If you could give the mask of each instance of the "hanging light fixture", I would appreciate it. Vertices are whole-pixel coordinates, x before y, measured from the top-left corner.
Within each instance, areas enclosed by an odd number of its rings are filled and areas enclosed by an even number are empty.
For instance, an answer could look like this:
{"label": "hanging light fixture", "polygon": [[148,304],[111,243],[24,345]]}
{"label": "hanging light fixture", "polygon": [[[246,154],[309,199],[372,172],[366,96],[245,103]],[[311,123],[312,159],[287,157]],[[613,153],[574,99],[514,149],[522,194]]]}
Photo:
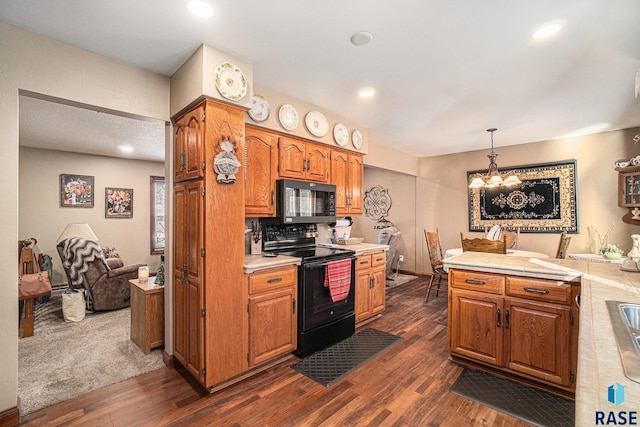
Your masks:
{"label": "hanging light fixture", "polygon": [[494,152],[493,141],[493,134],[498,128],[491,128],[486,130],[491,133],[491,152],[487,156],[490,161],[487,175],[484,179],[480,176],[474,177],[468,188],[483,188],[481,187],[489,188],[501,186],[510,186],[517,185],[521,183],[520,179],[513,173],[509,175],[506,179],[503,179],[499,172],[496,160],[498,154]]}

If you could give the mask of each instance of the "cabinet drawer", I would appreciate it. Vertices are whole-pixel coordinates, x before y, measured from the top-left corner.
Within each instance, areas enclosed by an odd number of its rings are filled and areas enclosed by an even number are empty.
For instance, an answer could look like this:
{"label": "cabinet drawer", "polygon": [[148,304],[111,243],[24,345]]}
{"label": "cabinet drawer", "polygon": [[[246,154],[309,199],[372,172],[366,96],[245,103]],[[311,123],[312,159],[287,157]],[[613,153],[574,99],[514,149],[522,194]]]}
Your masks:
{"label": "cabinet drawer", "polygon": [[361,270],[367,269],[371,268],[372,264],[372,257],[371,253],[366,255],[361,255],[357,257],[356,262],[356,271]]}
{"label": "cabinet drawer", "polygon": [[387,264],[386,263],[386,252],[384,251],[383,251],[371,254],[372,261],[372,266],[374,267]]}
{"label": "cabinet drawer", "polygon": [[294,266],[285,266],[287,267],[275,268],[266,270],[248,275],[249,289],[249,294],[280,288],[286,286],[295,285],[297,281],[297,268]]}
{"label": "cabinet drawer", "polygon": [[529,299],[564,304],[571,304],[571,285],[562,281],[558,281],[539,279],[520,277],[507,277],[506,282],[506,295],[513,296]]}
{"label": "cabinet drawer", "polygon": [[488,293],[501,294],[503,293],[505,280],[504,276],[487,273],[453,269],[449,271],[449,285],[456,288],[479,291]]}

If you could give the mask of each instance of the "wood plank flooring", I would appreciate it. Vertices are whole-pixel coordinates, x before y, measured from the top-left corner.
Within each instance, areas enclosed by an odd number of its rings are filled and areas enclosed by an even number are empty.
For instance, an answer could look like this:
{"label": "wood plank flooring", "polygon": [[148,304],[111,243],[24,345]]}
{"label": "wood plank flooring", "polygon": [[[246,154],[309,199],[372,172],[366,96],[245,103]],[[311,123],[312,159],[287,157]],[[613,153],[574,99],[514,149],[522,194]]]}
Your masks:
{"label": "wood plank flooring", "polygon": [[433,292],[428,304],[423,303],[427,281],[421,279],[387,290],[387,309],[381,317],[365,326],[403,336],[403,340],[330,388],[325,388],[290,368],[297,358],[282,363],[255,376],[212,394],[203,389],[183,371],[163,369],[133,378],[27,415],[20,420],[23,426],[209,426],[466,426],[528,426],[528,424],[448,392],[450,387],[463,369],[447,360],[446,341],[447,306],[445,290],[436,299]]}

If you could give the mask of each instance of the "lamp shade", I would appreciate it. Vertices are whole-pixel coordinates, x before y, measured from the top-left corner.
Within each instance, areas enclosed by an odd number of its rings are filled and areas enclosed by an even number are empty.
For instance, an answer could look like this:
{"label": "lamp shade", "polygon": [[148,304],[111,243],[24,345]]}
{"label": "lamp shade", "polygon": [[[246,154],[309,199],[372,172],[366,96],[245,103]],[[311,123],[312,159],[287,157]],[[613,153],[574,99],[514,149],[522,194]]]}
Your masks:
{"label": "lamp shade", "polygon": [[92,240],[98,241],[97,237],[88,224],[84,223],[68,223],[65,228],[58,238],[55,244],[58,244],[63,241],[69,238],[76,237],[81,237]]}

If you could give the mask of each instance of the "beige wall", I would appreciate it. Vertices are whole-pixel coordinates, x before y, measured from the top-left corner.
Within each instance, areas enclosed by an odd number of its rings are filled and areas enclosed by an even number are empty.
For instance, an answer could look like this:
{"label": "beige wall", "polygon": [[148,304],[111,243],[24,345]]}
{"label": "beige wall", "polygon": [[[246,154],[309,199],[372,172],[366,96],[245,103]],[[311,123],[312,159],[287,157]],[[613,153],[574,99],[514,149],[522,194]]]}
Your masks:
{"label": "beige wall", "polygon": [[17,257],[19,193],[18,167],[19,157],[18,146],[19,138],[18,131],[19,91],[24,90],[138,116],[169,121],[169,81],[167,77],[139,69],[75,47],[33,34],[4,23],[0,23],[0,126],[3,131],[0,140],[0,168],[3,184],[0,188],[0,236],[0,333],[2,348],[0,359],[0,412],[15,407],[17,403],[18,341],[18,292],[16,283],[17,271]]}
{"label": "beige wall", "polygon": [[[398,254],[404,255],[404,261],[400,266],[400,270],[414,272],[416,267],[416,248],[415,244],[416,228],[416,177],[410,175],[384,169],[365,166],[364,173],[364,188],[365,192],[378,185],[388,190],[392,203],[387,219],[391,221],[402,233]],[[353,217],[354,222],[351,233],[352,237],[364,237],[366,242],[377,242],[379,230],[374,229],[375,221],[364,215],[360,217]]]}
{"label": "beige wall", "polygon": [[[54,267],[52,284],[66,284],[66,280],[59,256],[55,248],[56,240],[67,223],[88,223],[99,239],[101,246],[115,247],[126,264],[145,262],[149,265],[151,272],[156,271],[160,261],[160,255],[150,255],[150,176],[164,176],[164,163],[120,159],[64,152],[21,147],[19,169],[19,240],[34,236],[38,241],[37,250],[52,257]],[[78,208],[60,207],[59,196],[59,173],[94,176],[94,208]],[[132,188],[134,197],[133,219],[105,219],[105,187]]]}
{"label": "beige wall", "polygon": [[[593,226],[603,235],[613,222],[616,226],[609,243],[615,243],[627,252],[631,247],[630,235],[638,232],[638,226],[623,223],[622,218],[628,210],[617,206],[617,173],[614,169],[614,162],[619,159],[627,159],[640,153],[640,146],[634,146],[632,138],[640,129],[630,129],[586,136],[505,147],[496,147],[495,151],[499,154],[497,162],[501,169],[507,169],[511,166],[577,159],[577,181],[579,233],[572,235],[569,253],[587,252],[590,243],[587,232],[587,226]],[[489,149],[479,151],[421,159],[417,182],[417,229],[439,229],[443,250],[460,246],[460,232],[477,237],[482,233],[468,233],[468,204],[466,182],[466,171],[484,169],[488,164],[487,156]],[[519,248],[546,253],[554,257],[559,239],[559,234],[521,233]],[[418,264],[425,273],[430,271],[425,244],[421,242]]]}

